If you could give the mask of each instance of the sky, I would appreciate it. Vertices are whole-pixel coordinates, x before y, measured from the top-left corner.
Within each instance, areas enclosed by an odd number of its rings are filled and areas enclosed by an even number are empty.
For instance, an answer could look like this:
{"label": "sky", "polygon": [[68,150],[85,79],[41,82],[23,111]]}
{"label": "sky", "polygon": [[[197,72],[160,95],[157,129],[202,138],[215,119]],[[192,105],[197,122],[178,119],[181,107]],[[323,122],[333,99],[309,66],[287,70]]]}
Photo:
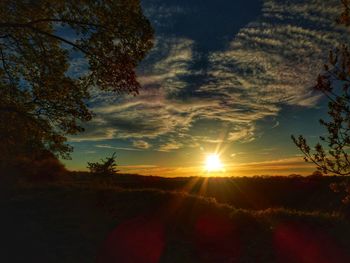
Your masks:
{"label": "sky", "polygon": [[143,10],[155,29],[155,46],[137,69],[138,79],[142,86],[139,96],[117,96],[108,93],[96,92],[90,104],[95,115],[94,119],[85,125],[86,131],[78,136],[69,137],[69,142],[74,148],[71,161],[63,161],[70,170],[86,170],[87,162],[97,161],[116,152],[119,169],[123,172],[165,176],[186,176],[209,175],[203,168],[207,154],[218,153],[225,168],[215,175],[231,176],[310,174],[315,168],[303,162],[302,156],[289,136],[303,134],[313,144],[325,131],[317,121],[327,115],[326,101],[312,89],[330,50],[346,39],[345,29],[334,22],[340,11],[340,0],[142,0]]}

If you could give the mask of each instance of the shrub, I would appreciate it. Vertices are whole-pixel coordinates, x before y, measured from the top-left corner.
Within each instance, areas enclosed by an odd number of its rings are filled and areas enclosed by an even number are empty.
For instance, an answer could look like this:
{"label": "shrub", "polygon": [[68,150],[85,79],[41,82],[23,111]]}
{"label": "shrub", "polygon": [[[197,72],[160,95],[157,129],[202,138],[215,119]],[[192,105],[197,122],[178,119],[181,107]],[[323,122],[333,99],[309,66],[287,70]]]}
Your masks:
{"label": "shrub", "polygon": [[88,168],[92,174],[100,176],[108,176],[115,175],[118,171],[116,168],[117,164],[116,163],[116,157],[114,152],[112,156],[105,159],[106,160],[101,159],[101,162],[97,162],[93,163],[88,162]]}
{"label": "shrub", "polygon": [[30,157],[26,156],[18,156],[13,159],[6,159],[7,162],[0,161],[0,174],[2,175],[0,179],[4,179],[6,183],[7,182],[14,182],[19,179],[23,179],[38,182],[44,182],[53,181],[62,178],[63,175],[67,174],[67,171],[64,166],[57,157],[48,151],[43,151],[39,153]]}

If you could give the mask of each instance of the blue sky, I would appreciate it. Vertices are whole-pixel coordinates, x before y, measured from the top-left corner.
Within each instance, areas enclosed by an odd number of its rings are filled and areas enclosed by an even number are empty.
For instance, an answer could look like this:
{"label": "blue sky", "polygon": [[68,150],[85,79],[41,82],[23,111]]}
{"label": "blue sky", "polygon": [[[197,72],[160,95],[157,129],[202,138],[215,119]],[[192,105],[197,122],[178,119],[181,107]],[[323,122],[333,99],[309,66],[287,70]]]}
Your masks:
{"label": "blue sky", "polygon": [[95,92],[91,104],[96,116],[86,127],[85,133],[69,138],[75,149],[71,161],[66,161],[66,166],[71,169],[85,169],[87,161],[97,160],[117,151],[117,160],[123,171],[172,176],[200,174],[206,154],[219,151],[223,162],[227,167],[226,175],[309,173],[313,168],[303,164],[299,153],[290,138],[291,134],[304,134],[313,142],[324,132],[317,122],[327,111],[324,100],[312,88],[330,49],[338,45],[345,39],[344,29],[333,22],[340,10],[339,0],[234,0],[142,0],[144,12],[151,21],[156,33],[155,47],[138,68],[138,78],[143,87],[138,97],[127,96],[117,97],[111,94]]}

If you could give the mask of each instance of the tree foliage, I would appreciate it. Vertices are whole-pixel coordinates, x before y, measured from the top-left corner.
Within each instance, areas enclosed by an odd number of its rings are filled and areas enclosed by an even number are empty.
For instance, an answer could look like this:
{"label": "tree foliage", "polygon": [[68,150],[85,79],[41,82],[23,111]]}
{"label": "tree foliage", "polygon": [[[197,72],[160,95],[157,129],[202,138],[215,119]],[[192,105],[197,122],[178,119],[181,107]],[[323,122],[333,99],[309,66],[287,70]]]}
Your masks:
{"label": "tree foliage", "polygon": [[101,162],[97,162],[93,163],[88,162],[88,168],[92,174],[99,176],[106,176],[115,175],[118,171],[116,168],[117,164],[116,163],[116,157],[114,152],[112,156],[107,158],[104,161],[102,158]]}
{"label": "tree foliage", "polygon": [[[320,142],[312,149],[305,138],[301,134],[298,138],[291,136],[294,142],[304,155],[305,161],[314,163],[319,171],[325,174],[329,174],[342,175],[346,176],[350,175],[350,158],[349,154],[350,144],[350,53],[349,46],[345,44],[329,52],[329,56],[328,63],[324,65],[324,71],[318,76],[316,85],[314,88],[318,91],[323,93],[328,99],[328,120],[320,119],[320,124],[326,128],[327,132],[327,136],[320,136]],[[343,7],[343,11],[337,21],[340,24],[350,26],[349,5],[348,0],[341,0]],[[350,201],[350,188],[348,182],[344,182],[340,184],[332,184],[331,188],[338,191],[342,188],[346,191],[347,195],[343,201],[346,202]]]}
{"label": "tree foliage", "polygon": [[[0,5],[0,151],[3,156],[32,155],[45,149],[68,159],[71,147],[66,144],[66,136],[76,134],[82,131],[81,123],[92,119],[92,113],[87,105],[92,87],[118,94],[125,93],[137,94],[140,86],[136,79],[135,69],[153,45],[153,31],[149,22],[143,14],[139,0],[73,0],[69,1],[59,0],[1,0]],[[77,61],[87,69],[81,74],[72,73],[72,68]]]}
{"label": "tree foliage", "polygon": [[350,54],[348,49],[345,45],[338,49],[330,52],[329,59],[329,63],[324,66],[324,72],[319,75],[315,89],[323,93],[329,99],[328,106],[328,121],[320,119],[320,124],[326,128],[327,132],[327,136],[320,136],[321,142],[317,144],[312,150],[303,136],[296,138],[292,135],[292,139],[305,156],[305,160],[313,162],[322,173],[327,174],[350,175],[350,159],[348,151],[350,146],[350,87]]}
{"label": "tree foliage", "polygon": [[350,25],[350,5],[349,0],[341,0],[342,5],[343,7],[343,11],[337,20],[338,24],[342,24],[348,26]]}

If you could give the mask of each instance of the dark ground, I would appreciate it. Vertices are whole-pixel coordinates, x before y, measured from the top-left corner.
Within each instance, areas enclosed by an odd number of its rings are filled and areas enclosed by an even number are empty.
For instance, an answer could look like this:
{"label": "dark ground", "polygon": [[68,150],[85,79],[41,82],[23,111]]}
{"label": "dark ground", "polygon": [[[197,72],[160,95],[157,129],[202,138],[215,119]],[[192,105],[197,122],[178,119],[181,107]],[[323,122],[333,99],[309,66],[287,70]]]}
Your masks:
{"label": "dark ground", "polygon": [[185,178],[169,179],[156,177],[120,176],[113,179],[96,179],[83,174],[76,174],[71,178],[62,182],[44,183],[33,183],[23,182],[10,191],[1,191],[0,214],[0,262],[136,262],[148,263],[165,262],[227,262],[346,263],[350,262],[350,222],[340,214],[344,209],[340,201],[341,197],[331,192],[328,186],[336,178],[210,178]]}
{"label": "dark ground", "polygon": [[[222,178],[218,177],[212,178],[195,177],[187,178],[167,178],[151,176],[127,175],[120,175],[113,178],[106,178],[105,184],[126,189],[158,189],[168,191],[182,191],[197,195],[209,197],[214,197],[218,202],[229,204],[236,208],[259,210],[271,208],[281,208],[294,209],[304,211],[334,211],[338,212],[348,209],[341,201],[344,197],[344,193],[334,193],[330,188],[331,183],[344,181],[344,177],[332,177],[328,176],[314,177],[240,177]],[[77,173],[73,174],[75,181],[82,185],[91,183],[99,179],[88,175],[87,173]]]}

